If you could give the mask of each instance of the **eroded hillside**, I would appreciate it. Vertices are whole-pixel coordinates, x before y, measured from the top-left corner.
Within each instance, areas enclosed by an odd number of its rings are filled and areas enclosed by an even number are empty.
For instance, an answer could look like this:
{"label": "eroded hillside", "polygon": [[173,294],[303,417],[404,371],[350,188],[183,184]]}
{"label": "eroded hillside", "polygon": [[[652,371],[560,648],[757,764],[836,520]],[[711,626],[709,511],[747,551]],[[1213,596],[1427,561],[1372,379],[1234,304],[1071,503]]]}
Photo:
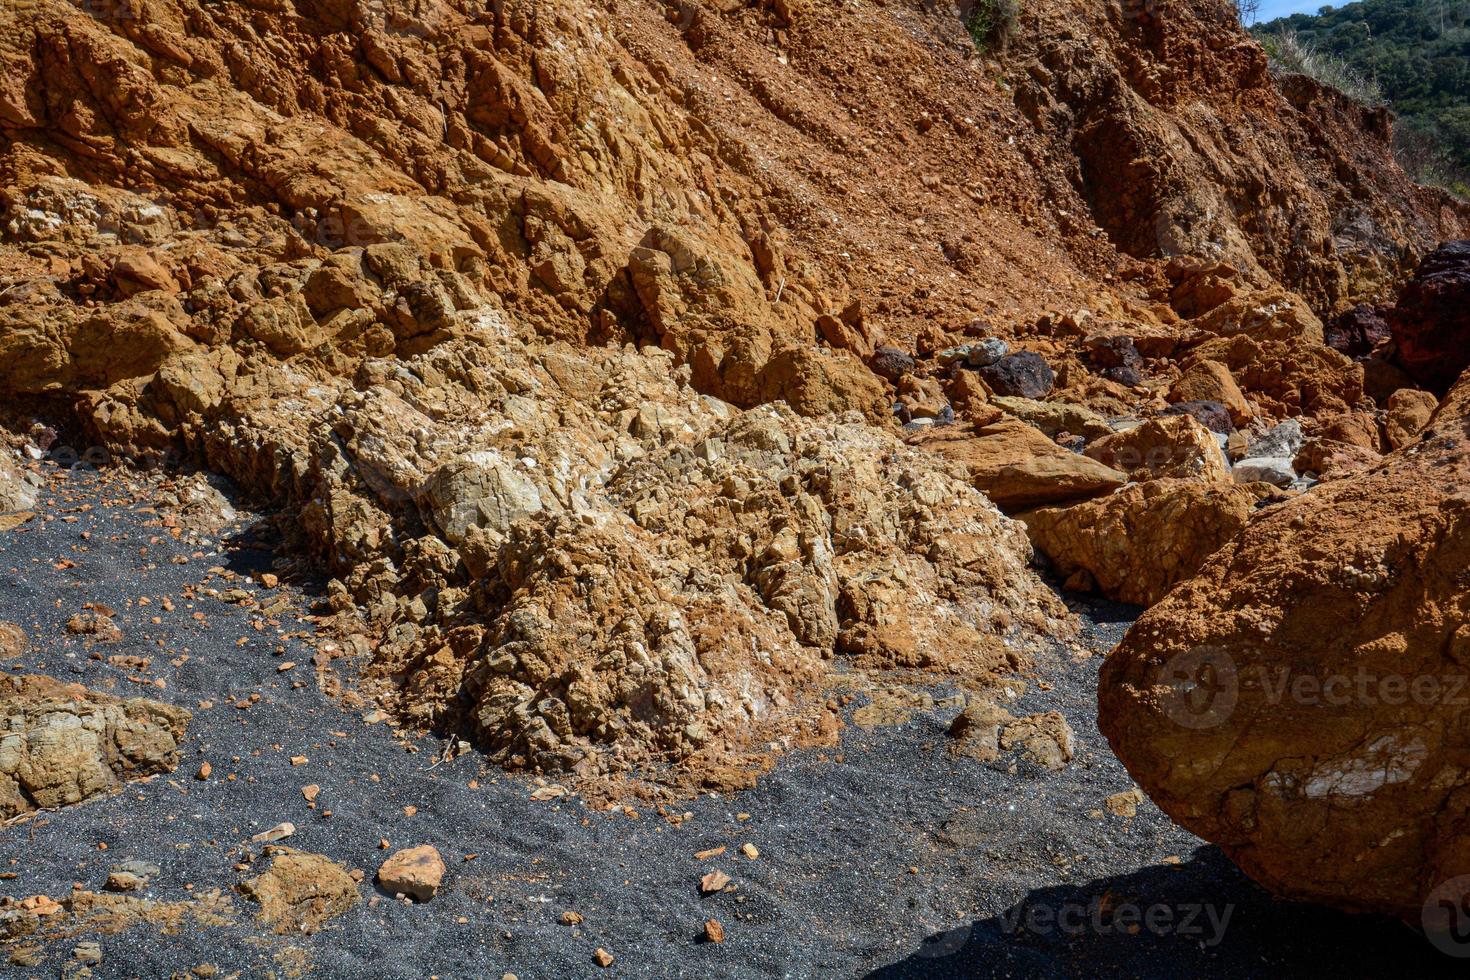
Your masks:
{"label": "eroded hillside", "polygon": [[[595,776],[666,762],[713,784],[740,779],[773,735],[828,740],[837,722],[821,691],[835,657],[855,668],[939,672],[981,689],[1021,667],[1039,638],[1068,635],[1068,614],[1036,572],[1026,531],[993,506],[1029,479],[1008,510],[1068,504],[1159,475],[1071,454],[1082,425],[1234,400],[1225,427],[1303,417],[1311,425],[1372,410],[1379,370],[1329,347],[1319,318],[1388,293],[1425,250],[1465,231],[1465,208],[1408,182],[1390,158],[1389,120],[1299,78],[1276,82],[1224,3],[1030,4],[1005,52],[977,53],[958,8],[929,2],[288,0],[25,0],[0,10],[0,171],[4,185],[0,383],[22,438],[94,447],[136,464],[178,451],[281,507],[333,577],[332,598],[380,696],[410,722],[468,733],[505,764]],[[1210,534],[1231,532],[1264,491],[1232,496]],[[1192,546],[1169,575],[1187,574],[1209,553]],[[1084,412],[1053,424],[1041,416],[1059,404]],[[1193,487],[1163,487],[1191,509]],[[1195,429],[1162,436],[1199,448]]]}

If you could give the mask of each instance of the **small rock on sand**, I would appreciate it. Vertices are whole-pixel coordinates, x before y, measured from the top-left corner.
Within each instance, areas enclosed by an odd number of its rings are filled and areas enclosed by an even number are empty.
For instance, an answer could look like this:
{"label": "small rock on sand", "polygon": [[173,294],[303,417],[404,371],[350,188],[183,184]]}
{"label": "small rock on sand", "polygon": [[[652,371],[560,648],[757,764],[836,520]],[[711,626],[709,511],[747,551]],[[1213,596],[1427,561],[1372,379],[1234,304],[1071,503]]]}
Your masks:
{"label": "small rock on sand", "polygon": [[378,873],[378,882],[387,892],[409,896],[418,901],[427,901],[437,893],[446,871],[445,863],[437,849],[430,845],[421,845],[395,852],[381,866]]}

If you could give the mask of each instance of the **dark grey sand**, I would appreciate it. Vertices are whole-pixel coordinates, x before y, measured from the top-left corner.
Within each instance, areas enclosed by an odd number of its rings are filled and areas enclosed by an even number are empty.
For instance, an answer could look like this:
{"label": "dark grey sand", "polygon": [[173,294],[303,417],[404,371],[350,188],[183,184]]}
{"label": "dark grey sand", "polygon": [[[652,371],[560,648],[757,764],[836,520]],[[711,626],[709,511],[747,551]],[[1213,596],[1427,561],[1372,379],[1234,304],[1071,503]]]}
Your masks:
{"label": "dark grey sand", "polygon": [[[955,709],[919,714],[906,724],[867,731],[851,726],[839,751],[791,753],[749,793],[688,801],[693,819],[676,828],[643,805],[638,819],[590,810],[574,797],[534,803],[532,780],[492,771],[472,753],[434,767],[442,742],[424,738],[412,754],[385,724],[370,725],[316,690],[309,646],[250,629],[251,610],[206,597],[189,606],[177,597],[215,564],[245,572],[271,563],[245,516],[200,558],[171,563],[195,547],[166,537],[143,558],[138,550],[160,532],[137,507],[101,508],[98,478],[77,472],[41,508],[58,516],[0,534],[0,617],[26,626],[35,648],[9,671],[46,673],[117,693],[158,697],[196,710],[179,771],[126,792],[0,830],[0,868],[19,875],[0,882],[0,895],[65,894],[75,883],[99,891],[111,867],[127,857],[153,861],[163,872],[146,894],[166,901],[237,884],[250,836],[285,820],[299,828],[287,843],[365,870],[364,903],[314,935],[270,937],[251,921],[255,907],[236,897],[237,925],[162,935],[154,928],[49,942],[38,967],[0,966],[0,976],[54,976],[63,972],[78,940],[97,938],[105,956],[94,977],[165,977],[207,962],[223,976],[426,977],[807,977],[1187,977],[1463,975],[1465,962],[1444,958],[1401,924],[1275,901],[1146,802],[1132,820],[1104,813],[1104,798],[1132,786],[1095,728],[1093,687],[1100,659],[1128,623],[1129,610],[1087,605],[1094,658],[1047,657],[1018,710],[1061,710],[1078,734],[1080,755],[1064,773],[984,765],[948,754],[944,732]],[[375,891],[381,837],[398,846],[433,843],[450,865],[445,891],[428,903],[407,906]],[[90,600],[113,606],[126,638],[100,652],[150,656],[167,689],[139,688],[62,628]],[[736,890],[701,899],[698,879],[716,867],[730,875]],[[725,925],[723,945],[699,941],[708,917]],[[314,812],[299,790],[312,782],[322,789]],[[617,958],[609,970],[592,963],[598,946]],[[294,583],[303,608],[313,601],[312,583]],[[260,703],[243,712],[232,703],[258,691]],[[577,928],[558,924],[567,909],[585,917]],[[205,759],[214,767],[208,783],[192,778]],[[726,854],[701,862],[695,852],[721,846]],[[760,848],[757,861],[738,854],[746,841]],[[1103,905],[1124,918],[1123,926],[1096,912]],[[151,607],[128,606],[140,594],[155,597]],[[156,602],[167,594],[178,603],[170,614]],[[303,665],[280,675],[282,659]],[[1135,909],[1142,927],[1124,928]],[[305,628],[284,616],[282,629]]]}

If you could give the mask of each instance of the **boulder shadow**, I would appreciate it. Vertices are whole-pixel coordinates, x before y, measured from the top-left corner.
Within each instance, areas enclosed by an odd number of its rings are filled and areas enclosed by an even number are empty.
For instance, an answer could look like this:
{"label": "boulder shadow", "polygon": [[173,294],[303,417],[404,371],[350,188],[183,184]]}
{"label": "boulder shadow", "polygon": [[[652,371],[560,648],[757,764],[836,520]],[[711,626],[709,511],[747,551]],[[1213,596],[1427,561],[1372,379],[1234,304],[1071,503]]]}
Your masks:
{"label": "boulder shadow", "polygon": [[1277,900],[1247,878],[1215,847],[1202,847],[1180,865],[1159,865],[1078,885],[1038,889],[1000,914],[926,939],[908,958],[868,974],[870,980],[939,980],[943,978],[1087,978],[1105,976],[1148,978],[1251,978],[1287,975],[1349,977],[1412,976],[1416,978],[1466,976],[1470,960],[1446,956],[1406,924],[1386,917],[1352,915],[1313,905]]}

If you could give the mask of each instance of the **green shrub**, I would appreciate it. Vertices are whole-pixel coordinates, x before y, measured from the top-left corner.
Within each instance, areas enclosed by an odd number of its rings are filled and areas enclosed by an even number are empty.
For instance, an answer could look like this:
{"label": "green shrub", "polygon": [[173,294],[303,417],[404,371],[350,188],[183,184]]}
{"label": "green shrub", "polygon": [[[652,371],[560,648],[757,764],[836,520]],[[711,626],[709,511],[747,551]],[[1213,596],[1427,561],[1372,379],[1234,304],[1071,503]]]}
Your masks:
{"label": "green shrub", "polygon": [[983,52],[1004,51],[1014,32],[1019,14],[1019,0],[975,0],[965,18],[965,26],[977,49]]}

